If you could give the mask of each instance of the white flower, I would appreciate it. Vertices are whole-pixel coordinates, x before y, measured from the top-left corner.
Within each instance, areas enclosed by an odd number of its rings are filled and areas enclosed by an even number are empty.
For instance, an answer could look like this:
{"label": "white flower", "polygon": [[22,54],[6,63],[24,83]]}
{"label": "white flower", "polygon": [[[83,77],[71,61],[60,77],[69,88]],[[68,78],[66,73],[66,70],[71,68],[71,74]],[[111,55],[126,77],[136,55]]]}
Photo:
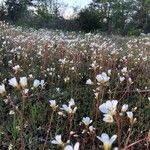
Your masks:
{"label": "white flower", "polygon": [[14,87],[19,88],[19,85],[15,77],[8,80],[9,81],[9,85],[13,86]]}
{"label": "white flower", "polygon": [[133,123],[133,112],[129,111],[125,113],[127,113],[127,115],[128,119],[129,117],[130,123]]}
{"label": "white flower", "polygon": [[86,84],[91,85],[93,85],[93,81],[92,83],[91,79],[88,79],[86,82]]}
{"label": "white flower", "polygon": [[28,94],[29,90],[30,89],[23,89],[23,94],[26,95]]}
{"label": "white flower", "polygon": [[83,117],[82,122],[83,123],[87,126],[89,126],[90,123],[92,123],[92,120],[88,117]]}
{"label": "white flower", "polygon": [[41,84],[40,80],[35,79],[33,83],[33,87],[36,88]]}
{"label": "white flower", "polygon": [[71,98],[69,102],[69,107],[71,107],[75,105],[74,99]]}
{"label": "white flower", "polygon": [[49,100],[50,106],[50,108],[51,106],[54,111],[58,106],[56,105],[56,101],[54,100]]}
{"label": "white flower", "polygon": [[67,116],[62,112],[58,112],[58,115],[63,116]]}
{"label": "white flower", "polygon": [[104,121],[110,123],[114,122],[113,116],[109,114],[104,114],[103,122]]}
{"label": "white flower", "polygon": [[97,81],[100,83],[104,83],[108,81],[109,81],[110,77],[108,76],[107,75],[105,72],[102,72],[102,73],[96,76]]}
{"label": "white flower", "polygon": [[109,76],[110,74],[111,76],[111,69],[110,69],[107,71]]}
{"label": "white flower", "polygon": [[120,82],[123,82],[125,79],[125,77],[121,77],[119,78]]}
{"label": "white flower", "polygon": [[116,140],[117,136],[118,135],[113,135],[111,138],[107,135],[109,134],[103,133],[102,133],[101,137],[97,136],[98,139],[102,142],[103,142],[103,144],[104,150],[110,150],[112,146],[112,143]]}
{"label": "white flower", "polygon": [[95,98],[96,99],[98,99],[99,93],[97,91],[95,94],[94,92]]}
{"label": "white flower", "polygon": [[111,100],[113,101],[108,100],[108,101],[105,102],[107,103],[103,103],[103,104],[99,106],[99,110],[104,113],[106,114],[115,115],[116,113],[117,106],[118,102],[117,100]]}
{"label": "white flower", "polygon": [[64,78],[64,82],[67,82],[71,79],[67,76],[68,77]]}
{"label": "white flower", "polygon": [[[62,110],[63,110],[70,114],[74,114],[76,112],[77,108],[76,106],[75,108],[75,103],[73,99],[72,98],[69,102],[69,103],[68,107],[66,104],[62,105],[61,111]],[[72,109],[72,107],[73,107],[73,108]]]}
{"label": "white flower", "polygon": [[12,110],[10,110],[9,115],[14,115],[16,113]]}
{"label": "white flower", "polygon": [[6,93],[5,85],[3,84],[1,84],[0,87],[0,94],[4,95],[2,94]]}
{"label": "white flower", "polygon": [[42,80],[40,82],[41,87],[43,88],[45,84],[45,82],[46,81]]}
{"label": "white flower", "polygon": [[13,148],[13,146],[10,142],[8,149],[8,150],[12,150]]}
{"label": "white flower", "polygon": [[52,144],[60,145],[61,146],[65,144],[63,143],[61,135],[56,135],[54,140],[51,141]]}
{"label": "white flower", "polygon": [[94,132],[96,130],[93,126],[89,126],[89,130],[90,132]]}
{"label": "white flower", "polygon": [[33,75],[31,74],[29,74],[29,78],[33,78]]}
{"label": "white flower", "polygon": [[27,78],[25,77],[20,77],[20,84],[22,88],[28,87],[27,86]]}
{"label": "white flower", "polygon": [[99,106],[99,110],[104,113],[104,116],[103,121],[110,123],[112,123],[114,121],[113,116],[116,115],[116,111],[118,102],[117,100],[111,100],[113,101],[108,100],[108,101],[105,102],[107,103],[103,103],[103,104]]}
{"label": "white flower", "polygon": [[17,65],[13,67],[13,70],[17,71],[21,68],[19,67],[21,66]]}
{"label": "white flower", "polygon": [[63,149],[66,150],[79,150],[79,142],[77,142],[74,146],[74,147],[70,145],[68,145]]}
{"label": "white flower", "polygon": [[128,118],[133,118],[133,112],[130,111],[128,112],[127,113]]}
{"label": "white flower", "polygon": [[129,83],[132,84],[133,83],[131,78],[128,78]]}
{"label": "white flower", "polygon": [[126,112],[128,108],[128,104],[124,104],[122,107],[121,111],[124,112]]}
{"label": "white flower", "polygon": [[127,73],[127,67],[125,67],[120,71],[123,73]]}

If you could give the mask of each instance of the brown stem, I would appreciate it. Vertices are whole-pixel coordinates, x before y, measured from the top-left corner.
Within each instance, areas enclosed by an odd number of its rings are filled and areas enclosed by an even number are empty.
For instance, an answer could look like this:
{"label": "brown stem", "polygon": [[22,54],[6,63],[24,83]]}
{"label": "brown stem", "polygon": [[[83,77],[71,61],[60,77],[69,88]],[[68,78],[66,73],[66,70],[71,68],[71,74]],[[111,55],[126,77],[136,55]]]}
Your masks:
{"label": "brown stem", "polygon": [[118,146],[119,150],[121,150],[121,133],[122,135],[121,128],[121,119],[118,113],[116,117],[117,130],[118,142]]}
{"label": "brown stem", "polygon": [[20,123],[21,131],[20,135],[21,139],[21,150],[25,150],[25,145],[23,133],[24,133],[24,115],[25,103],[25,99],[24,97],[23,97],[22,101],[23,99],[22,104],[22,110],[20,116]]}
{"label": "brown stem", "polygon": [[72,115],[74,114],[70,114],[69,117],[69,131],[68,129],[69,141],[71,136],[70,134],[72,127],[73,116]]}
{"label": "brown stem", "polygon": [[134,145],[135,145],[143,141],[147,140],[147,138],[145,138],[140,140],[139,140],[129,145],[122,149],[120,150],[126,150]]}
{"label": "brown stem", "polygon": [[102,84],[100,87],[100,93],[101,91],[100,97],[96,99],[96,108],[95,121],[95,127],[97,127],[97,121],[99,112],[99,108],[100,102],[101,104],[104,96],[104,86]]}
{"label": "brown stem", "polygon": [[131,133],[133,127],[133,123],[131,126],[131,128],[128,135],[125,143],[125,148],[128,144],[131,136],[132,131]]}
{"label": "brown stem", "polygon": [[44,144],[42,150],[44,150],[47,144],[49,133],[51,128],[51,124],[53,119],[54,111],[53,111],[51,116],[48,128],[47,133]]}

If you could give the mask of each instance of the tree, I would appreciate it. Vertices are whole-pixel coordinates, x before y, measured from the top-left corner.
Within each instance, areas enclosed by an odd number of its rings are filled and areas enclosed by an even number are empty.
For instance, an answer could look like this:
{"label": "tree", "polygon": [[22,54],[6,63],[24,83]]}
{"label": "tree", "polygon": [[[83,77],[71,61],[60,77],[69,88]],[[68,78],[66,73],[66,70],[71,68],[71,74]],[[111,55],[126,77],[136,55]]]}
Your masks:
{"label": "tree", "polygon": [[6,18],[6,13],[7,15],[6,8],[3,3],[0,5],[0,20],[5,20]]}
{"label": "tree", "polygon": [[24,17],[24,16],[27,11],[27,6],[32,4],[32,0],[6,0],[6,1],[5,3],[8,15],[7,14],[8,19],[9,19],[14,22],[19,20],[20,18]]}
{"label": "tree", "polygon": [[93,6],[89,6],[91,7],[84,9],[80,11],[78,21],[79,19],[79,25],[80,23],[81,29],[82,29],[87,32],[95,30],[101,28],[100,25],[101,15],[100,17],[99,11],[95,10]]}

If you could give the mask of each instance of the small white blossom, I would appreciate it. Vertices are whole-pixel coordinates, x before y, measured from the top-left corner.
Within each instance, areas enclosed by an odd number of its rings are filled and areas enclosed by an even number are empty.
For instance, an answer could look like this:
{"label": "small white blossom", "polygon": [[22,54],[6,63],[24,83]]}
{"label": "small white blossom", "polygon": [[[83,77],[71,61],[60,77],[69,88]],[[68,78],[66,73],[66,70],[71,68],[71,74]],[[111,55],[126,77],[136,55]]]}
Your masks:
{"label": "small white blossom", "polygon": [[93,126],[89,126],[89,130],[90,132],[94,132],[96,130]]}
{"label": "small white blossom", "polygon": [[13,148],[13,144],[10,143],[8,147],[8,150],[12,150]]}
{"label": "small white blossom", "polygon": [[124,112],[126,112],[128,108],[128,104],[124,104],[122,107],[121,111]]}
{"label": "small white blossom", "polygon": [[129,83],[132,84],[133,83],[131,78],[128,78]]}
{"label": "small white blossom", "polygon": [[92,79],[88,79],[86,82],[87,85],[93,85],[94,83],[90,80]]}
{"label": "small white blossom", "polygon": [[119,77],[120,82],[123,82],[125,79],[125,77]]}
{"label": "small white blossom", "polygon": [[129,111],[127,113],[126,111],[127,114],[127,116],[132,124],[133,121],[133,112]]}
{"label": "small white blossom", "polygon": [[108,72],[108,75],[111,75],[111,71],[112,72],[110,68],[107,72]]}
{"label": "small white blossom", "polygon": [[105,83],[109,81],[110,79],[109,75],[108,77],[107,74],[104,72],[102,72],[102,73],[96,76],[97,81],[100,83]]}
{"label": "small white blossom", "polygon": [[52,144],[54,144],[58,145],[63,146],[64,144],[62,140],[62,136],[60,135],[56,135],[54,140],[51,141]]}
{"label": "small white blossom", "polygon": [[88,117],[83,117],[82,122],[83,123],[87,126],[89,126],[90,123],[92,123],[92,120]]}
{"label": "small white blossom", "polygon": [[69,103],[68,107],[66,104],[62,105],[61,111],[62,110],[63,110],[70,114],[74,114],[76,112],[77,108],[75,105],[75,103],[73,99],[72,98],[69,102]]}
{"label": "small white blossom", "polygon": [[45,84],[45,82],[46,81],[42,80],[40,82],[41,87],[43,88]]}
{"label": "small white blossom", "polygon": [[53,110],[57,110],[55,109],[59,106],[57,105],[56,104],[56,100],[49,100],[50,106]]}
{"label": "small white blossom", "polygon": [[22,88],[28,87],[27,86],[27,78],[25,77],[20,77],[20,84]]}
{"label": "small white blossom", "polygon": [[16,113],[12,110],[10,110],[9,115],[14,115]]}
{"label": "small white blossom", "polygon": [[13,86],[14,87],[19,88],[19,85],[15,77],[8,80],[9,81],[9,85]]}
{"label": "small white blossom", "polygon": [[127,73],[128,69],[127,71],[127,67],[125,67],[120,71],[124,74]]}
{"label": "small white blossom", "polygon": [[5,85],[3,84],[1,84],[0,87],[0,93],[2,96],[5,92],[6,93]]}
{"label": "small white blossom", "polygon": [[112,143],[116,140],[117,136],[118,135],[113,135],[111,138],[107,135],[109,134],[104,133],[103,132],[101,136],[97,136],[98,139],[102,142],[103,142],[103,144],[104,150],[110,150],[112,146]]}
{"label": "small white blossom", "polygon": [[99,106],[99,110],[104,113],[106,114],[115,115],[116,113],[117,106],[118,102],[117,100],[111,100],[113,101],[108,100],[108,101],[105,102],[107,103],[103,103],[103,104]]}
{"label": "small white blossom", "polygon": [[103,103],[103,104],[99,106],[99,110],[104,113],[104,116],[103,121],[110,123],[112,123],[114,121],[113,116],[116,115],[116,111],[118,102],[117,100],[111,100],[113,101],[108,100],[108,101],[105,102],[107,103]]}
{"label": "small white blossom", "polygon": [[21,66],[17,65],[13,67],[13,70],[17,71],[21,68],[19,67]]}
{"label": "small white blossom", "polygon": [[30,89],[23,89],[23,94],[26,95],[28,94],[29,90]]}
{"label": "small white blossom", "polygon": [[74,146],[70,145],[68,145],[63,149],[66,150],[79,150],[79,142],[77,142]]}
{"label": "small white blossom", "polygon": [[33,83],[33,87],[36,88],[40,85],[41,81],[40,83],[40,80],[35,79]]}
{"label": "small white blossom", "polygon": [[104,121],[110,123],[114,122],[113,116],[109,114],[104,114],[103,122]]}

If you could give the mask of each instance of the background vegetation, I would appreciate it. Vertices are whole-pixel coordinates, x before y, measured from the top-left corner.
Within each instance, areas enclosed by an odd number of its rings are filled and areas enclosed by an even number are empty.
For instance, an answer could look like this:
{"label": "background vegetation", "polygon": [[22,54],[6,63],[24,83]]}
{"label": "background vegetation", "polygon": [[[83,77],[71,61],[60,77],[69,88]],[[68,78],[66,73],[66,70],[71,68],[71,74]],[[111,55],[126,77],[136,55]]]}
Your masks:
{"label": "background vegetation", "polygon": [[[36,2],[31,0],[5,0],[5,4],[1,5],[0,12],[0,19],[9,21],[15,24],[29,27],[42,28],[69,30],[83,31],[88,32],[97,30],[108,34],[133,35],[140,35],[140,33],[150,33],[150,0],[125,0],[127,1],[121,0],[94,0],[90,5],[76,13],[78,16],[69,20],[65,20],[60,14],[60,5],[59,1],[55,0],[37,0]],[[28,8],[32,8],[31,7],[37,10],[35,11]]]}

